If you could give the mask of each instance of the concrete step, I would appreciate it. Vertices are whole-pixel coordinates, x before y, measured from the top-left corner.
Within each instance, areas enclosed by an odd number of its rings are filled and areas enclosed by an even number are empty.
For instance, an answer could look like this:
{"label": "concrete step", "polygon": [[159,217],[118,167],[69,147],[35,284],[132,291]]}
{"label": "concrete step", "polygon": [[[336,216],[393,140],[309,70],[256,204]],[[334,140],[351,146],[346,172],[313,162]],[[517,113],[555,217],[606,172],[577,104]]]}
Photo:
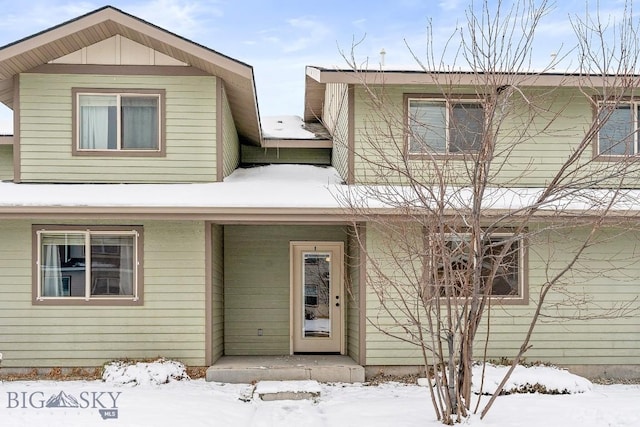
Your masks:
{"label": "concrete step", "polygon": [[316,381],[259,381],[256,385],[254,392],[254,398],[259,398],[264,401],[289,400],[315,400],[319,398],[321,394],[321,385]]}
{"label": "concrete step", "polygon": [[250,383],[267,380],[273,381],[312,380],[323,382],[365,382],[365,369],[347,356],[325,355],[288,355],[286,356],[225,356],[220,359],[212,366],[207,369],[206,380],[211,381],[233,383]]}

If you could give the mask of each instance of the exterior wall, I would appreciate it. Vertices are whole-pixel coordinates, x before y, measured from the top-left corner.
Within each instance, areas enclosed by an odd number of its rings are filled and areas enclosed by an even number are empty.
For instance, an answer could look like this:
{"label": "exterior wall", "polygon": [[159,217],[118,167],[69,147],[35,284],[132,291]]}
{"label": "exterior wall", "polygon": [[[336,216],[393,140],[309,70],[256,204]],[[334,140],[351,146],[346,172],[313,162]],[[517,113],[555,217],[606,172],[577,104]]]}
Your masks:
{"label": "exterior wall", "polygon": [[[195,221],[135,221],[144,228],[144,305],[113,307],[105,306],[32,306],[32,273],[31,220],[1,220],[0,225],[0,345],[3,355],[2,366],[6,368],[23,367],[58,367],[99,366],[107,361],[119,358],[147,358],[161,356],[178,359],[187,364],[200,366],[205,364],[205,249],[204,223]],[[38,221],[37,224],[51,224],[51,221]],[[82,222],[78,225],[96,224],[96,222]],[[118,224],[118,222],[100,222],[100,224]],[[77,222],[64,221],[65,225]]]}
{"label": "exterior wall", "polygon": [[224,354],[224,263],[223,240],[223,228],[219,225],[213,224],[211,228],[211,263],[211,275],[212,273],[211,282],[212,288],[211,299],[212,297],[211,323],[212,329],[210,339],[212,343],[212,360],[214,361]]}
{"label": "exterior wall", "polygon": [[[550,293],[543,313],[544,317],[537,323],[531,343],[533,347],[525,354],[526,360],[547,362],[563,365],[640,365],[640,318],[637,301],[640,261],[637,244],[640,237],[639,231],[609,229],[598,237],[598,242],[581,259],[571,274],[567,275],[562,291],[588,301],[589,311],[577,311],[576,305],[563,303],[561,292]],[[527,329],[541,285],[545,282],[546,276],[563,267],[587,234],[585,230],[572,229],[563,235],[542,232],[529,249],[529,267],[528,272],[530,301],[528,305],[495,305],[491,313],[492,322],[487,355],[489,359],[513,358],[518,351]],[[367,365],[423,365],[419,350],[415,347],[385,335],[367,322]],[[380,301],[367,284],[367,317],[385,328],[393,324],[389,316],[379,310]],[[367,245],[369,254],[384,262],[385,257],[381,235],[373,226],[367,229]],[[628,304],[630,316],[620,317],[617,309]],[[476,351],[479,356],[485,339],[480,332],[476,346]],[[576,319],[576,315],[591,316],[607,314],[606,318]],[[373,269],[369,267],[368,280],[375,280]]]}
{"label": "exterior wall", "polygon": [[[20,79],[20,145],[21,181],[26,182],[210,182],[216,180],[216,115],[215,76],[159,76],[113,75],[21,74]],[[72,156],[72,87],[134,89],[166,89],[166,157],[140,157]]]}
{"label": "exterior wall", "polygon": [[223,89],[222,94],[222,108],[223,144],[223,173],[225,177],[231,174],[238,166],[240,162],[240,147],[238,135],[225,91]]}
{"label": "exterior wall", "polygon": [[346,330],[348,355],[354,360],[359,362],[361,361],[360,336],[360,275],[361,263],[365,261],[360,256],[360,244],[354,235],[350,234],[348,239],[347,250],[348,287],[345,296],[348,302]]}
{"label": "exterior wall", "polygon": [[13,180],[13,176],[14,172],[13,169],[13,145],[0,145],[0,181],[5,180]]}
{"label": "exterior wall", "polygon": [[241,158],[242,164],[298,164],[327,165],[331,165],[331,149],[317,148],[269,148],[241,145]]}
{"label": "exterior wall", "polygon": [[[258,226],[243,226],[229,225],[224,227],[224,249],[225,253],[224,278],[225,287],[224,300],[225,304],[224,321],[225,355],[282,355],[290,353],[290,266],[289,242],[310,240],[337,241],[346,241],[346,233],[344,227],[328,226],[294,226],[290,225]],[[263,336],[258,336],[258,328],[263,329]]]}
{"label": "exterior wall", "polygon": [[[538,88],[527,90],[526,94],[532,101],[548,110],[542,117],[540,110],[536,112],[535,119],[530,123],[530,112],[517,96],[511,96],[512,105],[507,108],[509,114],[499,133],[498,148],[492,162],[492,170],[499,171],[499,175],[491,178],[492,184],[504,184],[516,187],[539,187],[551,180],[578,145],[586,133],[593,116],[592,107],[588,98],[577,90]],[[386,107],[372,106],[369,96],[362,87],[355,87],[354,106],[354,171],[356,183],[387,182],[402,182],[402,178],[390,168],[374,167],[374,163],[397,165],[402,165],[405,149],[404,127],[406,122],[404,104],[404,94],[417,94],[442,93],[437,87],[408,85],[379,88],[377,95]],[[448,159],[412,159],[408,163],[413,174],[426,182],[439,182],[434,164],[443,170],[448,183],[463,185],[469,182],[468,173],[464,159],[460,156],[454,160],[450,155]],[[612,173],[611,163],[602,161],[586,164],[594,154],[589,148],[581,160],[574,167],[580,176],[595,176],[607,168]],[[622,187],[638,187],[638,168],[621,162],[621,166],[633,171]],[[525,128],[530,135],[523,142],[512,144]],[[463,94],[475,94],[474,89],[461,87],[457,90]]]}
{"label": "exterior wall", "polygon": [[332,164],[336,169],[344,181],[348,181],[348,143],[349,131],[348,133],[349,121],[348,84],[330,83],[326,85],[325,101],[323,119],[325,125],[333,137]]}

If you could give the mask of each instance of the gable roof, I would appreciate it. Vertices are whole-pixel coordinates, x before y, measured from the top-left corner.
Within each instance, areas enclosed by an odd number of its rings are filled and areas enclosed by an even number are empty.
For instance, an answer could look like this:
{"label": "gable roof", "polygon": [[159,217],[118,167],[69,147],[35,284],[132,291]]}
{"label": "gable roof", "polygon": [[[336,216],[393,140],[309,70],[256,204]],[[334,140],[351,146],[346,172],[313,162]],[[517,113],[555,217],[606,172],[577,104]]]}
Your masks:
{"label": "gable roof", "polygon": [[7,45],[0,47],[0,101],[12,108],[14,95],[13,84],[13,76],[47,63],[53,60],[116,35],[120,35],[220,78],[225,82],[225,88],[239,135],[258,146],[261,140],[260,123],[253,71],[251,66],[177,35],[111,6],[106,6],[89,13]]}

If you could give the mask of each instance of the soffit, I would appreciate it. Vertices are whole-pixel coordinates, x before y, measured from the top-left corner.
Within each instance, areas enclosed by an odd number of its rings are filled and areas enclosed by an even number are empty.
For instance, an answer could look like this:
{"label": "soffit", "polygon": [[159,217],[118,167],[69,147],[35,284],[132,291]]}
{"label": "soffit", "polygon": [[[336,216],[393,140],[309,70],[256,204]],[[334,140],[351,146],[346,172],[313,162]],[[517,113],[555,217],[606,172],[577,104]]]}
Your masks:
{"label": "soffit", "polygon": [[0,48],[0,101],[12,108],[13,100],[12,80],[15,75],[22,73],[83,48],[114,36],[120,35],[218,77],[222,79],[238,132],[244,139],[258,146],[261,138],[256,92],[252,67],[160,28],[154,25],[114,8],[108,6],[11,44]]}

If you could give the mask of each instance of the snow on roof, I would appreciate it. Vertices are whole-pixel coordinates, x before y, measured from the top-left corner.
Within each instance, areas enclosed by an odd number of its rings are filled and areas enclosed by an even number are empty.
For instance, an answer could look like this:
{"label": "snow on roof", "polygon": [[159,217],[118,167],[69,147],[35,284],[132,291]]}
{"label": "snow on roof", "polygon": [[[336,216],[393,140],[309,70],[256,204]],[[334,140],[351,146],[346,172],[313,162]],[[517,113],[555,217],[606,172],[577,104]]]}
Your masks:
{"label": "snow on roof", "polygon": [[341,178],[334,168],[303,165],[271,165],[247,169],[238,169],[221,183],[169,184],[18,184],[7,182],[0,182],[0,207],[32,206],[63,207],[77,206],[100,207],[125,207],[129,206],[144,207],[338,207],[330,189],[341,184]]}
{"label": "snow on roof", "polygon": [[[344,208],[347,201],[361,207],[374,209],[399,207],[420,208],[424,200],[431,200],[428,196],[416,197],[415,189],[397,186],[369,186],[363,185],[345,186],[335,168],[304,165],[271,165],[233,171],[223,182],[211,183],[177,184],[19,184],[0,181],[0,208],[23,207],[90,207],[227,208]],[[538,209],[553,214],[589,210],[595,214],[609,208],[608,203],[613,200],[610,210],[635,214],[640,213],[640,190],[615,191],[611,190],[569,190],[546,199]],[[500,211],[504,210],[515,211],[535,205],[544,189],[538,188],[487,188],[482,207],[487,210]],[[451,187],[444,190],[444,198],[450,210],[469,209],[473,192],[471,188]]]}
{"label": "snow on roof", "polygon": [[289,115],[287,116],[268,116],[261,119],[263,134],[264,138],[291,139],[313,139],[317,136],[312,132],[305,129],[305,124],[301,117],[293,115]]}

